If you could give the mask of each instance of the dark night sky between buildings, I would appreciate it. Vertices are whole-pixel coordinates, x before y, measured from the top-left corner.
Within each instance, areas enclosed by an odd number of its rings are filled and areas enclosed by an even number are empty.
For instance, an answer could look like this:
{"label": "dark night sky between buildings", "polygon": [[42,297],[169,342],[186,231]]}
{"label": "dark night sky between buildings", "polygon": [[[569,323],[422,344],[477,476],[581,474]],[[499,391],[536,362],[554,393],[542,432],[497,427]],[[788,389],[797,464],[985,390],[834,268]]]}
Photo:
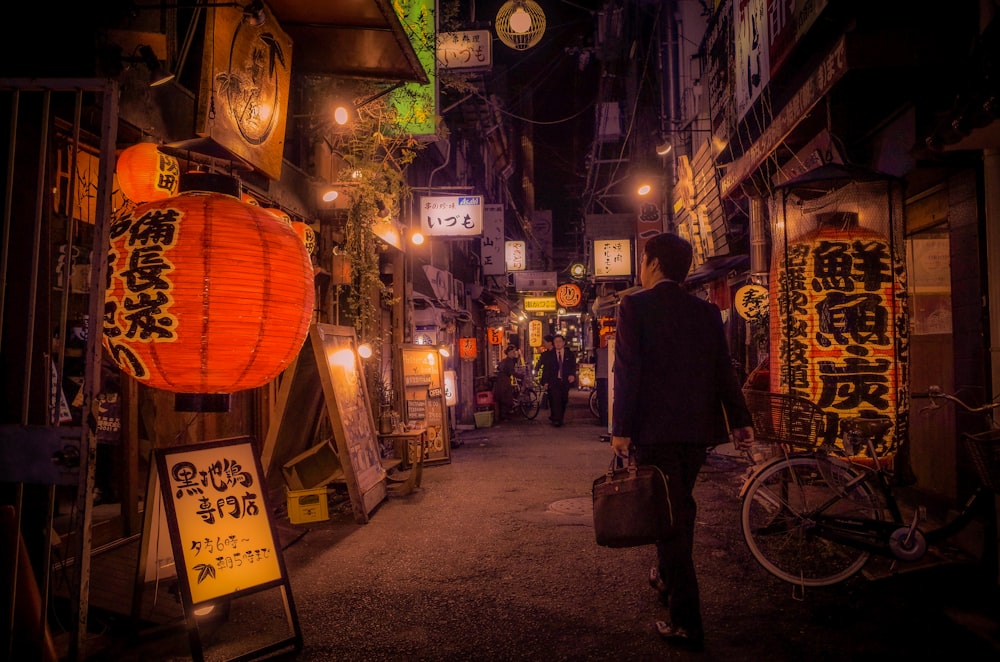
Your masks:
{"label": "dark night sky between buildings", "polygon": [[494,70],[486,75],[489,90],[503,90],[506,118],[521,131],[529,131],[533,138],[536,209],[552,209],[556,240],[582,212],[579,207],[585,175],[585,157],[589,152],[595,121],[594,103],[597,95],[600,67],[592,53],[596,10],[604,4],[599,0],[536,0],[546,15],[546,30],[539,44],[527,50],[517,51],[503,44],[495,36],[495,17],[504,0],[463,0],[463,16],[482,25],[488,23],[493,34]]}

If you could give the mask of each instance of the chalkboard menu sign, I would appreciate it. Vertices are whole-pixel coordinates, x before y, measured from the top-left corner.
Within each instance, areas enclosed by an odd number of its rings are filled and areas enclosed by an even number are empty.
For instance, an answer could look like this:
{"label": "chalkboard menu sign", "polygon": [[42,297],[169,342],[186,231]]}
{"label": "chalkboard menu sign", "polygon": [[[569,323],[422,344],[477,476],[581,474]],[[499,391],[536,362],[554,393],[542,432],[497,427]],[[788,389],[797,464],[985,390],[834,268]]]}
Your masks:
{"label": "chalkboard menu sign", "polygon": [[404,345],[400,354],[402,379],[405,392],[405,422],[413,428],[426,428],[426,446],[424,464],[446,463],[450,462],[450,433],[447,407],[445,403],[444,375],[442,358],[434,346]]}

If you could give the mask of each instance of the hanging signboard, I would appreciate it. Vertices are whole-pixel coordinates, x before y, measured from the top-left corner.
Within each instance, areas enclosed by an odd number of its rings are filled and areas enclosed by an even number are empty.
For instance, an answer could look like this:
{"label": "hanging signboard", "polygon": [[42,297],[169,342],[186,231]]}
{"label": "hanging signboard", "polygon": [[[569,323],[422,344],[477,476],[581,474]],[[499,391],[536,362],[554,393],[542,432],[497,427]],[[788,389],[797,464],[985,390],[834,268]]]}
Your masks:
{"label": "hanging signboard", "polygon": [[631,239],[601,239],[593,241],[594,277],[630,277],[632,274]]}
{"label": "hanging signboard", "polygon": [[543,329],[542,322],[538,319],[529,321],[528,326],[529,346],[535,348],[542,346],[543,336]]}
{"label": "hanging signboard", "polygon": [[436,59],[436,21],[435,0],[397,0],[391,3],[427,77],[427,83],[410,82],[386,94],[386,103],[394,112],[394,121],[385,125],[386,132],[395,135],[411,134],[416,137],[429,140],[434,138],[439,101]]}
{"label": "hanging signboard", "polygon": [[[285,136],[292,57],[292,41],[282,30],[270,12],[266,21],[258,25],[245,21],[243,9],[234,3],[230,6],[211,9],[207,12],[203,65],[196,122],[198,135],[216,143],[259,169],[273,180],[280,179]],[[270,66],[261,66],[258,60],[264,42],[270,50]]]}
{"label": "hanging signboard", "polygon": [[481,236],[483,232],[483,198],[479,196],[421,196],[419,206],[421,228],[427,236]]}
{"label": "hanging signboard", "polygon": [[514,274],[514,285],[516,291],[523,292],[554,292],[558,285],[557,273],[554,271],[525,271],[520,273]]}
{"label": "hanging signboard", "polygon": [[764,286],[756,284],[747,284],[737,290],[734,300],[736,311],[742,318],[748,321],[764,321],[768,318],[769,304],[769,296],[768,291]]}
{"label": "hanging signboard", "polygon": [[571,283],[566,283],[559,286],[556,290],[556,300],[559,305],[566,308],[573,308],[580,304],[582,297],[582,293],[581,289],[578,285]]}
{"label": "hanging signboard", "polygon": [[439,33],[437,39],[437,61],[439,70],[460,70],[467,72],[490,69],[492,65],[492,42],[491,33],[487,30],[469,30],[465,31]]}
{"label": "hanging signboard", "polygon": [[505,247],[504,238],[504,218],[502,205],[484,205],[484,225],[483,234],[480,243],[480,256],[483,275],[501,275],[505,273],[504,251]]}
{"label": "hanging signboard", "polygon": [[549,312],[557,310],[556,299],[554,296],[546,296],[532,297],[524,296],[523,307],[525,312]]}
{"label": "hanging signboard", "polygon": [[526,243],[523,241],[507,241],[505,244],[505,268],[507,272],[516,271],[522,271],[526,268],[527,260]]}

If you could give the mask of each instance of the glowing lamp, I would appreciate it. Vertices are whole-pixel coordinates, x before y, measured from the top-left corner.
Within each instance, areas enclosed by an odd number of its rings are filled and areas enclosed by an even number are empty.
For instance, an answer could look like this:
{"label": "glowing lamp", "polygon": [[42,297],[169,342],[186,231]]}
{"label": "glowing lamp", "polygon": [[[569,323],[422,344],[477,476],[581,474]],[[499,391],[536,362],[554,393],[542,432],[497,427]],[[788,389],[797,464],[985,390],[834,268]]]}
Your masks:
{"label": "glowing lamp", "polygon": [[292,219],[288,213],[279,208],[271,207],[265,207],[264,210],[272,214],[279,220],[283,223],[289,226],[292,226]]}
{"label": "glowing lamp", "polygon": [[301,221],[294,221],[290,224],[292,228],[303,243],[308,253],[313,254],[316,248],[316,237],[315,232],[309,224]]}
{"label": "glowing lamp", "polygon": [[905,258],[900,248],[903,242],[902,185],[896,178],[851,166],[828,163],[780,186],[772,204],[771,228],[774,239],[769,291],[756,291],[755,316],[769,315],[770,343],[769,372],[770,390],[800,396],[841,417],[873,416],[888,418],[895,425],[879,442],[876,449],[880,459],[890,467],[906,431],[909,406],[907,374],[909,351]]}
{"label": "glowing lamp", "polygon": [[526,50],[536,45],[541,39],[545,32],[546,22],[545,15],[541,7],[533,0],[509,0],[500,7],[497,13],[495,23],[498,39],[507,46],[516,50]]}
{"label": "glowing lamp", "polygon": [[474,337],[466,337],[458,339],[460,360],[467,361],[474,361],[477,355],[477,339]]}
{"label": "glowing lamp", "polygon": [[173,197],[178,193],[180,170],[179,163],[176,158],[160,152],[155,143],[143,142],[124,149],[117,161],[116,170],[119,186],[123,195],[131,201],[138,204]]}
{"label": "glowing lamp", "polygon": [[314,305],[313,267],[302,243],[293,230],[261,207],[249,205],[232,196],[205,192],[188,192],[172,198],[140,205],[113,223],[107,260],[108,276],[102,342],[122,371],[146,385],[180,394],[226,394],[268,384],[296,358],[306,337]]}

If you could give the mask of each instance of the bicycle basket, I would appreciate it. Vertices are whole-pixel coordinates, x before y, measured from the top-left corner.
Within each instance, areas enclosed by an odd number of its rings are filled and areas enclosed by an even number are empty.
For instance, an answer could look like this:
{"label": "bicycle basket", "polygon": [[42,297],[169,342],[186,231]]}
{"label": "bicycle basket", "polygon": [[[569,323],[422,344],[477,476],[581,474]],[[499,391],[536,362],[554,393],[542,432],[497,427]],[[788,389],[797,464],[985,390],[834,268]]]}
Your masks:
{"label": "bicycle basket", "polygon": [[744,396],[752,418],[756,441],[764,443],[783,444],[795,447],[812,449],[823,444],[827,421],[827,415],[819,406],[808,400],[793,395],[750,390],[744,390]]}
{"label": "bicycle basket", "polygon": [[964,435],[965,445],[968,450],[980,479],[985,487],[995,492],[1000,492],[1000,430],[990,430],[982,433]]}

